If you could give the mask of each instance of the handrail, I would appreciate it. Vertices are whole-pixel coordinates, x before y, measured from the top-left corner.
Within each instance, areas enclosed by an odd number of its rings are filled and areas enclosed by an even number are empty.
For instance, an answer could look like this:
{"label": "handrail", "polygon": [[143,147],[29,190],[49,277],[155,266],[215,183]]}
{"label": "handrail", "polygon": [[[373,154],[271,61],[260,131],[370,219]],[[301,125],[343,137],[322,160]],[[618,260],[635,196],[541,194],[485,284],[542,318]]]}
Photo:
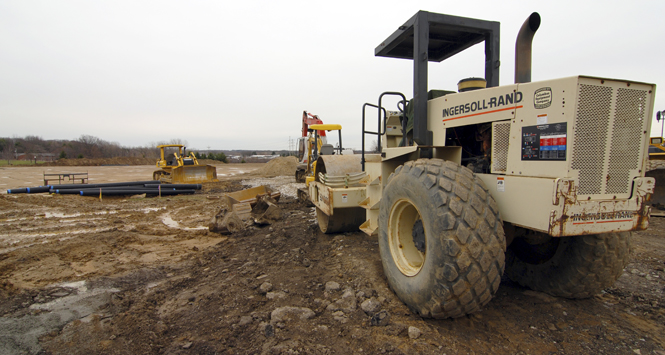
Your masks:
{"label": "handrail", "polygon": [[[402,124],[403,140],[406,146],[406,121],[407,123],[406,110],[407,102],[406,98],[403,93],[397,92],[383,92],[379,97],[379,106],[381,106],[381,103],[383,96],[387,95],[400,96],[403,100],[398,102],[397,106],[399,111],[399,103],[402,102],[404,110],[400,110],[403,114]],[[387,116],[385,120],[384,118],[384,132],[385,134],[385,129],[387,118]],[[380,152],[381,151],[380,147],[380,143],[378,147]]]}
{"label": "handrail", "polygon": [[[378,143],[380,147],[381,126],[380,121],[381,111],[383,111],[385,117],[386,116],[386,112],[385,108],[369,103],[363,104],[362,117],[362,138],[361,161],[362,171],[365,172],[365,134],[372,134],[378,136]],[[368,131],[365,130],[365,115],[367,106],[377,108],[379,113],[379,128],[378,132]]]}
{"label": "handrail", "polygon": [[[401,92],[384,92],[379,96],[378,105],[367,103],[363,104],[362,113],[362,142],[361,161],[362,171],[365,171],[365,134],[377,135],[377,148],[381,153],[381,136],[385,134],[387,121],[387,111],[381,104],[383,96],[392,95],[401,97],[402,101],[398,101],[398,108],[404,115],[403,124],[403,139],[406,140],[406,114],[405,110],[406,106],[406,97]],[[378,128],[377,132],[365,130],[365,116],[367,106],[377,108],[377,121]],[[403,103],[404,111],[399,108],[399,102]],[[381,123],[381,115],[383,112],[383,130]]]}

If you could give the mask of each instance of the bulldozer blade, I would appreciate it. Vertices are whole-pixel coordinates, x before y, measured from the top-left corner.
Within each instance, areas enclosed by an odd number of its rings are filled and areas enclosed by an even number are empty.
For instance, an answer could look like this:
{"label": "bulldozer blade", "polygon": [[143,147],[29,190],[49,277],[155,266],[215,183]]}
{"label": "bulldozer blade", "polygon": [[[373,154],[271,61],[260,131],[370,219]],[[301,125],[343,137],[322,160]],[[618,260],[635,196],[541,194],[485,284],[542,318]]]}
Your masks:
{"label": "bulldozer blade", "polygon": [[210,165],[200,165],[198,166],[181,166],[173,169],[170,175],[169,182],[172,183],[193,183],[214,182],[218,181],[215,167]]}
{"label": "bulldozer blade", "polygon": [[263,195],[268,195],[272,198],[278,201],[281,195],[279,192],[274,192],[268,187],[263,185],[252,188],[243,190],[230,193],[226,194],[227,202],[227,206],[232,206],[238,203],[250,203],[252,206],[256,204],[259,197]]}
{"label": "bulldozer blade", "polygon": [[268,225],[282,219],[283,213],[281,209],[275,204],[277,203],[274,199],[267,195],[263,195],[257,199],[257,202],[253,209],[252,208],[251,214],[254,219],[254,223],[258,225]]}
{"label": "bulldozer blade", "polygon": [[240,217],[243,221],[248,220],[251,218],[252,206],[248,203],[237,203],[232,206],[232,211]]}
{"label": "bulldozer blade", "polygon": [[215,232],[223,234],[232,234],[241,231],[245,229],[245,225],[243,221],[240,216],[239,217],[235,211],[229,211],[225,209],[221,209],[216,215],[212,217],[211,221],[209,223],[209,229],[211,232]]}
{"label": "bulldozer blade", "polygon": [[653,194],[651,196],[649,203],[652,207],[652,215],[656,215],[665,216],[665,169],[655,169],[646,172],[645,175],[647,177],[653,177],[656,181]]}

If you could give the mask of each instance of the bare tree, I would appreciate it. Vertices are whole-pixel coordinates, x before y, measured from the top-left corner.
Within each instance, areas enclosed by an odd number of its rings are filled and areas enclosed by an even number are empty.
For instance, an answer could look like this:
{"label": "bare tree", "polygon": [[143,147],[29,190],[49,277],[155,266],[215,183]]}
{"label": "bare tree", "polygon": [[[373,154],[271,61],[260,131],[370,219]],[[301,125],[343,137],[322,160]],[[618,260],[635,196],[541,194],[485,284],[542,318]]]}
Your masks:
{"label": "bare tree", "polygon": [[0,145],[2,148],[2,157],[7,160],[7,161],[9,165],[11,161],[14,157],[15,151],[14,139],[8,138],[4,138],[0,141]]}
{"label": "bare tree", "polygon": [[103,157],[102,150],[102,143],[103,141],[99,138],[89,135],[81,135],[79,139],[77,140],[78,144],[78,152],[77,156],[83,156],[87,158],[99,158]]}
{"label": "bare tree", "polygon": [[373,140],[370,144],[370,147],[369,152],[374,153],[380,153],[379,150],[377,140]]}

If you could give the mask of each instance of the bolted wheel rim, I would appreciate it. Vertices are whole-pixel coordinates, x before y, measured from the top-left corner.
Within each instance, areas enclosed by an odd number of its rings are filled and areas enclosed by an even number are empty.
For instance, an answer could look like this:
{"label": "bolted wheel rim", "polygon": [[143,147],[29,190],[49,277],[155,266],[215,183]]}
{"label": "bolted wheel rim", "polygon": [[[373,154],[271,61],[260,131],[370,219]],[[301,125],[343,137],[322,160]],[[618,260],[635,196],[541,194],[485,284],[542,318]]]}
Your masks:
{"label": "bolted wheel rim", "polygon": [[388,241],[392,258],[399,270],[406,276],[415,276],[422,268],[425,261],[426,251],[426,244],[423,226],[421,216],[418,210],[409,200],[401,199],[393,205],[389,216],[388,231]]}

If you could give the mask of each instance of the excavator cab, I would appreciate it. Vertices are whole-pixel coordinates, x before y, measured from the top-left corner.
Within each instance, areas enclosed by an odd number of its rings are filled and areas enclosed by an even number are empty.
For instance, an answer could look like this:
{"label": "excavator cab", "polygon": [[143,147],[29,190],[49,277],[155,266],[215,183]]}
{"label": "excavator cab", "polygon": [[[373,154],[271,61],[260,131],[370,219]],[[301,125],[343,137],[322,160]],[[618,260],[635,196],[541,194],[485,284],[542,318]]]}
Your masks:
{"label": "excavator cab", "polygon": [[[316,170],[316,162],[319,156],[326,155],[342,154],[343,149],[342,146],[342,138],[341,134],[342,126],[338,124],[314,124],[309,126],[308,130],[313,137],[313,144],[311,144],[308,154],[308,160],[306,169],[304,174],[306,186],[309,186],[310,182],[315,180],[313,172]],[[338,131],[339,139],[337,148],[327,142],[327,140],[322,140],[319,132],[324,132],[327,131]]]}

